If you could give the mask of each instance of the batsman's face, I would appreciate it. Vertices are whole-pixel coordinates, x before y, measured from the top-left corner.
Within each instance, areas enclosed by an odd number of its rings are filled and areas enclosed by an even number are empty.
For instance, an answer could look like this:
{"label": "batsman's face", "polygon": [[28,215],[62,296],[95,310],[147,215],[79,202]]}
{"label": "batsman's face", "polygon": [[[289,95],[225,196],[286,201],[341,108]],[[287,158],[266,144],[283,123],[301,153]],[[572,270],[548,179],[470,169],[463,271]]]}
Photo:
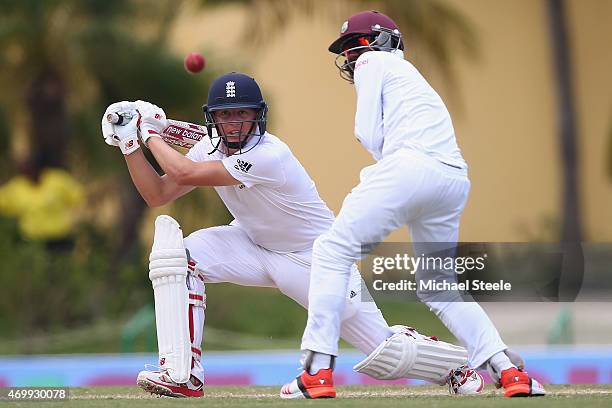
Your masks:
{"label": "batsman's face", "polygon": [[228,142],[240,142],[242,138],[250,133],[257,115],[257,110],[250,108],[237,108],[235,109],[227,109],[213,112],[213,116],[222,133],[226,138]]}

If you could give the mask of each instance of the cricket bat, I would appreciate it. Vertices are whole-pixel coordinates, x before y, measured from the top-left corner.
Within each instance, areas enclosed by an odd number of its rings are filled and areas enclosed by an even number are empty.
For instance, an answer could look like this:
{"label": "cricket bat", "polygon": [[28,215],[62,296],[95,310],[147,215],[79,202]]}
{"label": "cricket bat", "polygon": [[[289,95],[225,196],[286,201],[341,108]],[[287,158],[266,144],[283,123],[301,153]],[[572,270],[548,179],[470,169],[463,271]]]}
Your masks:
{"label": "cricket bat", "polygon": [[[168,119],[168,125],[162,132],[160,136],[166,143],[186,148],[190,148],[207,135],[207,130],[205,126],[177,120]],[[111,113],[107,115],[107,121],[113,124],[120,125],[129,122],[132,116],[126,113]]]}

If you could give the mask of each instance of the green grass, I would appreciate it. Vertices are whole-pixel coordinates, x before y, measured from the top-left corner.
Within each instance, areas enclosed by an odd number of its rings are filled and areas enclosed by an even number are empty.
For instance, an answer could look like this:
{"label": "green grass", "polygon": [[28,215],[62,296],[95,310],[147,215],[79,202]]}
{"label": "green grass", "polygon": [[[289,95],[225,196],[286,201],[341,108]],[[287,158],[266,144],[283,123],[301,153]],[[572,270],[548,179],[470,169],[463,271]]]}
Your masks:
{"label": "green grass", "polygon": [[[307,318],[307,311],[275,289],[263,288],[249,288],[227,284],[212,284],[207,286],[208,304],[206,314],[206,326],[203,346],[205,350],[230,350],[287,349],[298,348]],[[37,354],[110,353],[122,352],[121,345],[121,332],[130,315],[123,318],[100,320],[84,326],[72,328],[58,328],[52,331],[32,333],[24,333],[18,336],[4,336],[0,329],[0,355]],[[454,338],[438,319],[423,304],[414,302],[401,302],[391,299],[386,299],[378,304],[389,324],[404,324],[416,327],[422,334],[435,335],[442,340],[454,342]],[[153,352],[157,350],[148,346],[144,335],[140,335],[130,352]],[[155,336],[155,327],[149,327],[150,334]],[[341,343],[341,347],[350,347],[345,343]]]}
{"label": "green grass", "polygon": [[[41,333],[24,338],[4,339],[0,338],[0,355],[41,354],[116,353],[124,352],[121,348],[121,332],[124,322],[118,321],[100,321],[95,324],[81,328],[61,330],[54,333]],[[263,336],[218,329],[207,326],[204,345],[207,351],[282,349],[299,348],[299,338],[291,339],[280,339],[269,336]],[[147,347],[144,339],[139,339],[131,352],[157,352],[156,348],[152,349]]]}
{"label": "green grass", "polygon": [[204,397],[196,399],[183,399],[159,398],[151,396],[134,387],[114,387],[72,388],[69,402],[14,402],[5,406],[44,407],[110,407],[115,408],[130,407],[204,407],[208,408],[221,407],[248,407],[257,406],[266,407],[325,406],[358,408],[363,407],[379,407],[392,408],[396,407],[425,408],[512,407],[565,408],[610,407],[612,402],[612,385],[548,385],[547,389],[549,393],[547,397],[506,399],[490,385],[482,395],[474,397],[455,397],[447,395],[445,387],[431,386],[350,386],[338,387],[338,398],[331,400],[299,400],[285,401],[278,398],[278,387],[208,387]]}

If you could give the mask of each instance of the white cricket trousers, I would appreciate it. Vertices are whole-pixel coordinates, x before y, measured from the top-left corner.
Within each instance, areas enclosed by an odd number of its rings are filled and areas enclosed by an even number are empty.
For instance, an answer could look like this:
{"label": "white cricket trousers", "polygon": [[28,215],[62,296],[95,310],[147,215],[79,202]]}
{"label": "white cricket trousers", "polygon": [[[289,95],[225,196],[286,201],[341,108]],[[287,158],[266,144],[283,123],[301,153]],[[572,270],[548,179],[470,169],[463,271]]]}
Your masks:
{"label": "white cricket trousers", "polygon": [[[267,287],[274,287],[307,309],[311,264],[311,250],[284,254],[269,251],[255,244],[239,226],[229,225],[198,230],[183,240],[191,256],[189,284],[198,287],[198,292],[204,294],[204,283],[214,283],[227,282],[244,286]],[[362,301],[361,291],[362,287],[361,277],[355,264],[349,265],[343,298],[344,305],[341,313],[339,334],[344,339],[365,354],[370,354],[380,343],[393,334],[374,301]],[[192,347],[199,350],[203,335],[205,316],[204,308],[194,308],[189,328],[193,330]],[[200,358],[194,358],[191,373],[203,382],[204,372]],[[274,315],[258,317],[262,319],[277,319]],[[207,305],[211,310],[223,306]],[[364,294],[364,299],[370,297]]]}
{"label": "white cricket trousers", "polygon": [[[407,149],[402,149],[363,169],[360,175],[360,182],[345,199],[340,212],[329,231],[320,236],[314,243],[309,298],[309,316],[300,348],[337,356],[340,323],[352,264],[360,259],[363,245],[381,242],[390,232],[408,224],[412,243],[433,242],[457,243],[460,216],[465,206],[470,187],[467,171],[446,165],[422,153]],[[507,348],[501,339],[496,329],[482,308],[474,302],[449,301],[448,292],[418,296],[441,320],[452,333],[468,350],[469,362],[472,367],[478,367],[484,363],[494,354]]]}

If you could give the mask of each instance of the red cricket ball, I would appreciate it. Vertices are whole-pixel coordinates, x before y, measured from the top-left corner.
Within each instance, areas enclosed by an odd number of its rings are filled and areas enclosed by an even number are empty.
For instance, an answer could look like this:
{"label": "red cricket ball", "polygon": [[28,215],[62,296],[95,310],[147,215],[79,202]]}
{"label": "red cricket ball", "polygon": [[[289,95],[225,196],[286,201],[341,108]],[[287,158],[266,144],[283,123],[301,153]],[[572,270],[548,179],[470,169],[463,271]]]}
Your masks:
{"label": "red cricket ball", "polygon": [[197,73],[203,70],[205,66],[205,60],[203,56],[197,52],[191,52],[185,57],[184,61],[184,65],[186,70],[191,73]]}

